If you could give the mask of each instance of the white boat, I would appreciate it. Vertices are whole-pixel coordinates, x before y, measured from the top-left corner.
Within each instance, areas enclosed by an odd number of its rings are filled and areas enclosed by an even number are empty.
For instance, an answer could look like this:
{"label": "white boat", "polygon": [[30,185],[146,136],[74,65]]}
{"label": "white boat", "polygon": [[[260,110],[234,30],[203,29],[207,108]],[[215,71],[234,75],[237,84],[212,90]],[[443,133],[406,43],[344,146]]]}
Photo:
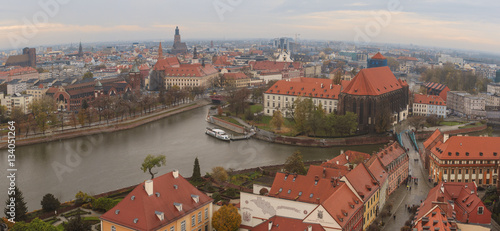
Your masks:
{"label": "white boat", "polygon": [[230,141],[230,137],[229,136],[224,130],[213,128],[208,128],[207,126],[206,133],[206,134],[212,136],[221,140],[228,141]]}

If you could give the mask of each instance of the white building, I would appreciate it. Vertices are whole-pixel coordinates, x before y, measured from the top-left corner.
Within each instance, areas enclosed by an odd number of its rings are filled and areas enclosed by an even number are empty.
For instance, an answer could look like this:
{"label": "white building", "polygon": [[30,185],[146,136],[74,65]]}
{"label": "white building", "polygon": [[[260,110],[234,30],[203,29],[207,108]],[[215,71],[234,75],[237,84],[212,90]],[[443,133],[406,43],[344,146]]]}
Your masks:
{"label": "white building", "polygon": [[11,113],[13,109],[17,107],[21,109],[25,114],[30,113],[29,106],[32,102],[33,100],[33,96],[31,95],[24,95],[17,93],[14,94],[9,96],[5,96],[5,97],[2,101],[2,105],[7,107],[7,110],[9,114]]}
{"label": "white building", "polygon": [[21,93],[27,90],[27,86],[25,82],[20,82],[19,79],[15,79],[8,83],[7,84],[7,95],[12,95],[16,93]]}
{"label": "white building", "polygon": [[413,114],[415,115],[424,116],[436,115],[440,118],[446,118],[446,103],[442,98],[438,96],[432,95],[414,94],[413,110]]}
{"label": "white building", "polygon": [[449,55],[441,54],[439,58],[438,57],[438,62],[442,63],[446,63],[449,62],[453,64],[457,64],[462,66],[464,63],[463,58],[453,57],[452,57]]}
{"label": "white building", "polygon": [[326,113],[336,112],[338,103],[338,95],[340,94],[342,86],[340,85],[333,85],[331,80],[327,79],[309,78],[296,78],[288,80],[281,80],[276,83],[264,93],[264,115],[272,116],[275,110],[280,110],[285,117],[290,117],[293,112],[293,104],[298,97],[307,98],[311,98],[316,106],[321,104]]}

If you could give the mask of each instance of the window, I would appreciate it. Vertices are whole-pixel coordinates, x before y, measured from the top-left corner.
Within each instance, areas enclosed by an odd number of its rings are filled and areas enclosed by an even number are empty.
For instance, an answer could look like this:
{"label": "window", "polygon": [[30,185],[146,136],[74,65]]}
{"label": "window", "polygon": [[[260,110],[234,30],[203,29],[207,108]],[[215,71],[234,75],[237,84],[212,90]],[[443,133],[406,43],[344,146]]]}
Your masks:
{"label": "window", "polygon": [[474,168],[473,170],[473,174],[476,174],[476,170]]}
{"label": "window", "polygon": [[202,219],[202,212],[199,212],[198,215],[198,223],[201,223]]}
{"label": "window", "polygon": [[451,172],[451,174],[454,174],[454,169],[452,169]]}
{"label": "window", "polygon": [[116,227],[115,226],[111,226],[111,231],[116,231]]}
{"label": "window", "polygon": [[208,219],[208,208],[205,208],[205,220]]}
{"label": "window", "polygon": [[170,229],[170,231],[175,231],[175,227],[173,225]]}
{"label": "window", "polygon": [[185,220],[181,222],[181,231],[186,231],[186,221]]}
{"label": "window", "polygon": [[192,222],[192,227],[195,226],[196,222],[195,218],[196,220],[195,215],[192,215],[191,224]]}
{"label": "window", "polygon": [[444,174],[447,174],[447,169],[444,169]]}
{"label": "window", "polygon": [[484,207],[480,206],[479,208],[478,206],[478,214],[481,215],[482,215],[484,211]]}
{"label": "window", "polygon": [[469,170],[467,168],[466,170],[466,174],[469,174]]}
{"label": "window", "polygon": [[461,169],[459,169],[458,172],[458,174],[461,174]]}

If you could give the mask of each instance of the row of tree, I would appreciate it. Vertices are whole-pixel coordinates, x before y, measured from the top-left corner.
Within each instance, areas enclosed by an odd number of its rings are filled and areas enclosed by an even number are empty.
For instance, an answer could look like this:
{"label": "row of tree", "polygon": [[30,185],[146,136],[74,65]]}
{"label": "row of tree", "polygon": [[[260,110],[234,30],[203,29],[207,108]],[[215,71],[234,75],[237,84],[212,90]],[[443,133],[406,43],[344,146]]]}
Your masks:
{"label": "row of tree", "polygon": [[466,91],[473,94],[486,91],[487,84],[492,81],[487,78],[476,74],[471,71],[467,71],[456,69],[454,65],[450,63],[445,63],[442,68],[438,68],[428,69],[421,74],[421,80],[425,82],[434,82],[443,84],[448,86],[451,90],[458,91]]}

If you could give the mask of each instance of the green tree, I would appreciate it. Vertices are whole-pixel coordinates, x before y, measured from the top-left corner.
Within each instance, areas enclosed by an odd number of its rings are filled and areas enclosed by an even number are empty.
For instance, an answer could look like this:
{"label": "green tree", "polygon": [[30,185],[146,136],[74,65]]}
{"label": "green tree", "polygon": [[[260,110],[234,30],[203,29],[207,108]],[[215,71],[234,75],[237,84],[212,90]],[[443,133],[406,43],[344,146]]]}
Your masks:
{"label": "green tree", "polygon": [[100,198],[93,200],[91,204],[93,209],[101,211],[108,211],[110,210],[117,205],[120,201],[119,199],[113,199],[105,197],[100,197]]}
{"label": "green tree", "polygon": [[20,107],[14,107],[11,111],[10,116],[10,120],[12,120],[14,121],[16,125],[17,133],[21,133],[21,126],[18,125],[22,124],[26,119],[26,116],[23,111]]}
{"label": "green tree", "polygon": [[6,121],[7,117],[7,112],[8,114],[7,107],[3,105],[0,105],[0,123],[2,123]]}
{"label": "green tree", "polygon": [[307,126],[307,122],[311,116],[312,112],[313,112],[314,106],[312,99],[309,98],[303,99],[299,96],[294,102],[293,118],[295,122],[295,128],[297,132],[302,133],[306,133],[309,131],[309,127]]}
{"label": "green tree", "polygon": [[56,109],[55,101],[53,97],[47,96],[46,96],[41,99],[37,100],[36,100],[30,104],[30,108],[35,118],[35,120],[39,129],[43,132],[44,134],[47,128],[47,122],[50,120],[52,124],[56,124],[57,118],[54,113]]}
{"label": "green tree", "polygon": [[68,222],[63,224],[64,231],[90,231],[91,229],[91,224],[86,222],[82,219],[80,215],[77,215],[76,217],[70,218]]}
{"label": "green tree", "polygon": [[202,181],[201,172],[198,158],[196,156],[193,169],[193,173],[191,179],[191,181],[198,182]]}
{"label": "green tree", "polygon": [[303,175],[307,173],[304,165],[301,153],[299,150],[297,150],[290,156],[287,159],[284,166],[284,169],[289,172],[292,173],[302,174]]}
{"label": "green tree", "polygon": [[44,195],[44,196],[41,202],[42,208],[45,212],[50,212],[58,209],[59,208],[61,203],[60,202],[57,198],[55,198],[53,194],[47,193],[49,194]]}
{"label": "green tree", "polygon": [[408,124],[412,127],[414,127],[416,131],[424,125],[426,118],[422,116],[412,116],[407,119]]}
{"label": "green tree", "polygon": [[231,204],[230,204],[222,206],[218,211],[214,212],[212,223],[213,228],[217,230],[218,231],[234,231],[238,230],[241,223],[241,216],[238,211],[236,207],[235,207]]}
{"label": "green tree", "polygon": [[321,103],[316,107],[316,105],[310,117],[307,122],[307,126],[314,136],[316,136],[318,131],[323,129],[324,124],[325,120],[325,112]]}
{"label": "green tree", "polygon": [[388,130],[389,129],[392,122],[392,116],[389,110],[387,109],[384,109],[377,111],[375,118],[375,131],[378,133],[382,133]]}
{"label": "green tree", "polygon": [[92,72],[87,72],[83,75],[83,79],[90,79],[94,77],[92,76],[94,76]]}
{"label": "green tree", "polygon": [[165,155],[157,155],[159,156],[148,155],[144,160],[143,164],[142,162],[141,170],[143,170],[144,174],[147,170],[151,175],[151,179],[153,179],[155,174],[158,172],[154,173],[153,174],[152,170],[154,167],[158,167],[165,166],[166,164],[166,159]]}
{"label": "green tree", "polygon": [[80,127],[84,127],[85,123],[86,114],[85,110],[86,111],[85,109],[81,109],[78,113],[77,118],[78,116],[78,123],[82,126]]}
{"label": "green tree", "polygon": [[[13,191],[14,193],[13,197],[15,206],[14,204],[12,208],[11,197],[7,198],[6,202],[6,206],[4,210],[4,212],[7,218],[13,218],[16,222],[25,220],[27,211],[28,211],[24,198],[23,194],[20,189],[16,186],[15,186]],[[14,210],[13,212],[11,208],[15,209]]]}
{"label": "green tree", "polygon": [[58,229],[54,226],[39,219],[40,218],[35,218],[35,219],[30,222],[31,223],[20,222],[16,222],[14,226],[9,230],[13,231],[58,231]]}
{"label": "green tree", "polygon": [[273,116],[270,122],[272,126],[276,128],[278,130],[280,130],[284,122],[284,120],[282,114],[280,110],[276,110],[275,112],[274,110]]}
{"label": "green tree", "polygon": [[76,201],[74,202],[77,204],[81,204],[91,202],[95,199],[94,198],[86,193],[79,191],[75,196]]}
{"label": "green tree", "polygon": [[224,182],[228,180],[229,178],[229,176],[227,172],[223,167],[218,166],[213,168],[212,169],[211,177],[215,180],[219,182]]}
{"label": "green tree", "polygon": [[399,69],[400,64],[399,63],[395,58],[391,57],[387,57],[387,60],[389,68],[393,71],[398,71]]}

